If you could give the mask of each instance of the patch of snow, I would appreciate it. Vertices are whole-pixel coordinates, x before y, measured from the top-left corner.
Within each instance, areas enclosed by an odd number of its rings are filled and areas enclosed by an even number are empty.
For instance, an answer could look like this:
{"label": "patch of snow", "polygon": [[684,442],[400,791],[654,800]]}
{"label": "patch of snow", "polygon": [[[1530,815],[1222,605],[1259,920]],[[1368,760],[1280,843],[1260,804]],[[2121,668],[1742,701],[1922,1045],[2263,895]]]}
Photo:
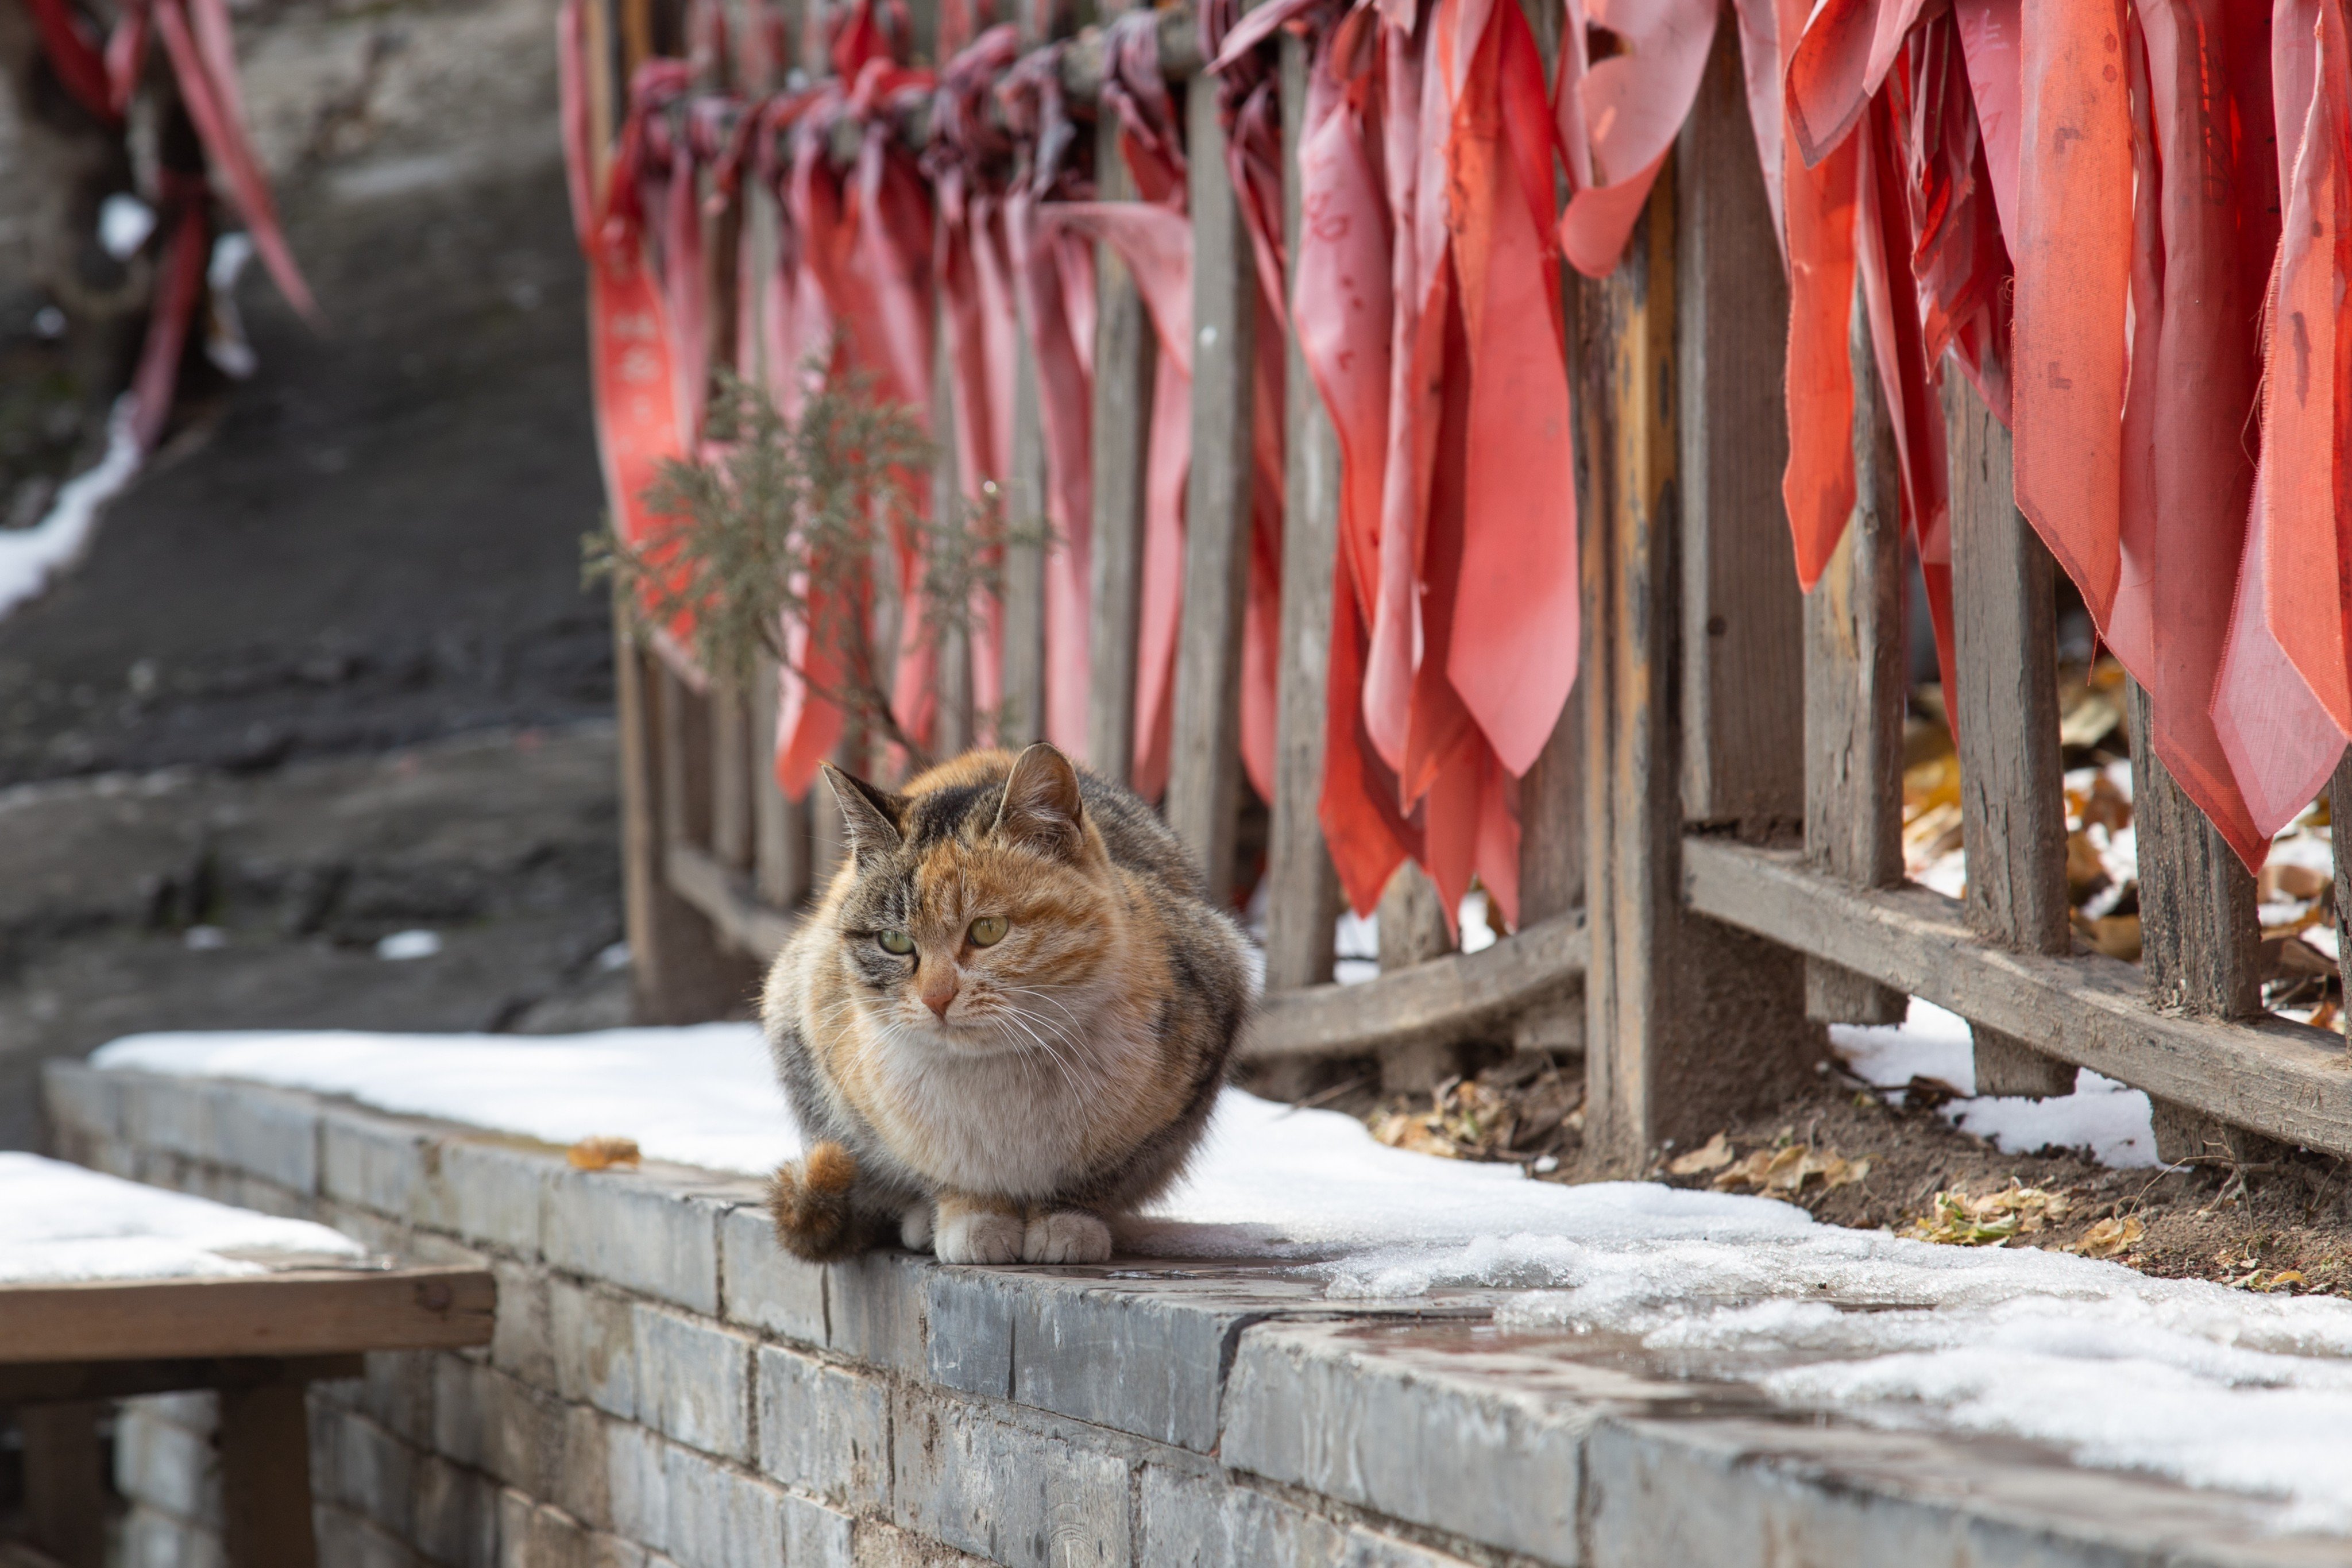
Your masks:
{"label": "patch of snow", "polygon": [[1344,984],[1360,984],[1378,978],[1381,972],[1377,961],[1345,957],[1335,959],[1334,969],[1334,983]]}
{"label": "patch of snow", "polygon": [[222,927],[205,924],[198,924],[186,929],[183,935],[184,945],[190,951],[218,951],[228,944],[228,934]]}
{"label": "patch of snow", "polygon": [[628,969],[632,962],[632,952],[626,941],[618,941],[608,945],[597,953],[593,961],[593,967],[602,973],[612,973]]}
{"label": "patch of snow", "polygon": [[1484,889],[1474,889],[1465,893],[1457,910],[1456,922],[1460,936],[1460,951],[1465,953],[1479,952],[1491,945],[1496,940],[1493,927],[1489,923],[1489,900]]}
{"label": "patch of snow", "polygon": [[632,1137],[646,1158],[762,1175],[799,1152],[799,1142],[756,1026],[742,1023],[680,1028],[623,1029],[569,1037],[478,1035],[398,1036],[341,1031],[158,1034],[128,1037],[101,1048],[91,1059],[100,1067],[241,1079],[346,1096],[385,1110],[484,1126],[565,1147],[588,1136]]}
{"label": "patch of snow", "polygon": [[60,486],[46,516],[32,528],[0,531],[0,618],[43,591],[57,574],[73,563],[87,547],[101,507],[126,486],[141,467],[142,454],[132,429],[129,398],[117,403],[110,423],[108,450],[96,465]]}
{"label": "patch of snow", "polygon": [[[1751,1383],[1794,1410],[1840,1413],[1871,1424],[2008,1436],[2062,1446],[2083,1460],[2283,1499],[2294,1526],[2352,1531],[2352,1302],[2252,1295],[2201,1282],[2146,1279],[2118,1265],[2032,1249],[1946,1247],[1817,1224],[1799,1207],[1767,1199],[1628,1183],[1570,1186],[1528,1180],[1511,1165],[1435,1160],[1379,1145],[1351,1117],[1281,1106],[1228,1089],[1186,1183],[1120,1236],[1125,1250],[1166,1258],[1272,1258],[1321,1279],[1333,1298],[1388,1300],[1446,1289],[1514,1289],[1497,1308],[1504,1327],[1633,1335],[1675,1372]],[[244,1079],[349,1096],[389,1111],[439,1117],[564,1145],[597,1133],[635,1138],[648,1158],[761,1175],[799,1146],[755,1026],[725,1024],[543,1038],[300,1033],[131,1037],[100,1051],[100,1067]],[[1885,1076],[1969,1077],[1965,1025],[1925,1009],[1902,1029],[1845,1032],[1849,1058]],[[2088,1073],[2074,1100],[2126,1098]]]}
{"label": "patch of snow", "polygon": [[359,1244],[322,1225],[262,1215],[25,1153],[0,1151],[0,1281],[12,1284],[258,1274],[296,1260],[356,1260],[365,1255]]}
{"label": "patch of snow", "polygon": [[119,192],[108,195],[101,204],[99,215],[98,231],[102,248],[116,260],[127,260],[142,247],[156,227],[157,218],[154,209],[133,194]]}
{"label": "patch of snow", "polygon": [[2074,1093],[2046,1100],[1976,1096],[1972,1036],[1968,1021],[1940,1007],[1914,997],[1903,1025],[1884,1026],[1831,1026],[1831,1045],[1854,1075],[1891,1094],[1904,1089],[1915,1076],[1941,1081],[1960,1093],[1939,1110],[1945,1121],[2012,1155],[2052,1149],[2082,1149],[2110,1168],[2149,1168],[2157,1165],[2150,1102],[2146,1094],[2086,1069],[2078,1069]]}
{"label": "patch of snow", "polygon": [[375,956],[381,960],[398,962],[429,958],[436,955],[443,951],[443,939],[436,931],[415,929],[393,933],[383,938],[374,946]]}

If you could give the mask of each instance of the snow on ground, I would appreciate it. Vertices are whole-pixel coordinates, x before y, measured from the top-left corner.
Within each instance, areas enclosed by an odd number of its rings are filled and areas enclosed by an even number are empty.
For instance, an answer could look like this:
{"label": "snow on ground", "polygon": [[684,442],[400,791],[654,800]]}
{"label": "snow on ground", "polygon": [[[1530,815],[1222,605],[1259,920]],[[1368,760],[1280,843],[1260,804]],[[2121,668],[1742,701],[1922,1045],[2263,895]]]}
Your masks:
{"label": "snow on ground", "polygon": [[[1124,1237],[1128,1249],[1158,1256],[1274,1258],[1322,1279],[1333,1297],[1381,1300],[1451,1288],[1515,1288],[1497,1310],[1507,1327],[1633,1335],[1670,1372],[1750,1383],[1788,1405],[1885,1425],[2003,1436],[2062,1446],[2083,1461],[2281,1499],[2293,1527],[2352,1532],[2352,1301],[2257,1296],[2203,1282],[2147,1279],[2116,1264],[2030,1249],[1960,1249],[1816,1224],[1803,1210],[1771,1200],[1630,1183],[1570,1186],[1528,1181],[1512,1166],[1436,1160],[1380,1146],[1352,1118],[1288,1108],[1228,1090],[1189,1182]],[[351,1096],[387,1110],[431,1115],[564,1143],[598,1133],[636,1138],[648,1156],[758,1175],[797,1145],[752,1026],[717,1025],[549,1038],[316,1034],[143,1036],[116,1042],[95,1058],[108,1068],[240,1078]],[[1873,1031],[1846,1048],[1871,1073],[1967,1079],[1966,1037],[1926,1011],[1906,1030]]]}
{"label": "snow on ground", "polygon": [[128,399],[116,409],[106,453],[98,464],[61,486],[46,518],[27,530],[0,530],[0,617],[44,590],[54,576],[79,558],[93,531],[100,508],[128,483],[140,468],[142,453],[131,426]]}
{"label": "snow on ground", "polygon": [[26,1153],[0,1152],[0,1285],[257,1274],[298,1261],[356,1260],[364,1254],[356,1242],[321,1225],[268,1215],[146,1185]]}
{"label": "snow on ground", "polygon": [[1971,1035],[1968,1022],[1944,1009],[1914,997],[1904,1025],[1889,1026],[1832,1026],[1831,1044],[1855,1075],[1891,1094],[1901,1091],[1915,1076],[1939,1080],[1960,1093],[1939,1110],[1946,1121],[2011,1154],[2026,1154],[2051,1149],[2085,1149],[2100,1163],[2114,1168],[2144,1168],[2157,1166],[2151,1106],[2147,1094],[2087,1069],[2078,1069],[2074,1094],[2047,1100],[1976,1097]]}

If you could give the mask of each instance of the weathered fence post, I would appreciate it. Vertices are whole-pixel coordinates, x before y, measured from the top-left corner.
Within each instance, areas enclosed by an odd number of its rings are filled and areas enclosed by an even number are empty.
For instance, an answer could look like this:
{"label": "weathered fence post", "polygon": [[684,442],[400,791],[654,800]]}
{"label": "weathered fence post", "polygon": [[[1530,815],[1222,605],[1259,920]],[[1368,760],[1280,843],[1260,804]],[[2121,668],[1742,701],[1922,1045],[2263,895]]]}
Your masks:
{"label": "weathered fence post", "polygon": [[762,653],[756,664],[751,710],[754,839],[753,886],[761,901],[778,910],[792,910],[809,891],[810,858],[808,803],[789,801],[776,780],[774,763],[778,711],[778,670],[772,659]]}
{"label": "weathered fence post", "polygon": [[[1275,792],[1270,820],[1265,984],[1269,992],[1326,983],[1332,975],[1340,888],[1322,835],[1318,813],[1322,784],[1340,476],[1338,437],[1292,333],[1288,341],[1286,377],[1286,483]],[[1286,33],[1281,41],[1285,166],[1296,172],[1308,62],[1305,41]],[[1285,181],[1286,252],[1295,276],[1299,249],[1299,179]]]}
{"label": "weathered fence post", "polygon": [[[2261,1016],[2261,942],[2254,883],[2226,840],[2195,806],[2153,752],[2151,700],[2135,680],[2127,685],[2144,969],[2151,1005],[2161,1011],[2217,1019],[2245,1020]],[[2169,1163],[2198,1155],[2252,1160],[2267,1141],[2186,1106],[2153,1098],[2158,1155]]]}
{"label": "weathered fence post", "polygon": [[1187,485],[1183,612],[1178,648],[1171,775],[1165,808],[1166,821],[1202,867],[1206,897],[1221,905],[1231,900],[1240,790],[1239,707],[1243,618],[1252,526],[1254,379],[1257,278],[1225,160],[1225,143],[1213,84],[1197,80],[1186,92],[1190,207],[1193,227],[1193,353],[1192,464]]}
{"label": "weathered fence post", "polygon": [[1009,544],[1005,552],[1003,610],[1002,689],[993,738],[995,743],[1017,749],[1044,737],[1045,690],[1045,547],[1035,538],[1035,527],[1047,518],[1047,481],[1036,364],[1025,324],[1017,340],[1011,475],[1008,481],[1010,516],[1030,536]]}
{"label": "weathered fence post", "polygon": [[[1093,369],[1093,495],[1088,763],[1097,773],[1123,784],[1131,777],[1136,738],[1136,703],[1149,446],[1158,350],[1138,287],[1113,246],[1097,245],[1097,311]],[[1100,201],[1132,200],[1137,193],[1118,150],[1119,122],[1116,113],[1100,114],[1096,130],[1096,185]]]}
{"label": "weathered fence post", "polygon": [[[1962,376],[1948,373],[1943,389],[1950,455],[1956,686],[1946,697],[1959,764],[1969,922],[1988,938],[2024,952],[2065,953],[2073,942],[2066,879],[2063,787],[2057,701],[2054,562],[2015,505],[2011,436]],[[2077,1069],[2005,1034],[1971,1022],[1978,1094],[2047,1097],[2072,1093]]]}
{"label": "weathered fence post", "polygon": [[[1785,295],[1759,289],[1753,258],[1770,243],[1754,159],[1728,156],[1729,139],[1744,119],[1736,45],[1720,36],[1695,120],[1662,174],[1624,259],[1607,280],[1586,289],[1580,350],[1592,519],[1585,555],[1588,794],[1585,845],[1591,955],[1587,975],[1587,1160],[1597,1170],[1640,1172],[1661,1143],[1701,1139],[1752,1106],[1784,1094],[1821,1051],[1821,1032],[1801,1016],[1798,963],[1769,943],[1690,914],[1683,908],[1681,852],[1685,779],[1722,775],[1713,760],[1693,775],[1683,759],[1685,744],[1714,745],[1711,734],[1686,737],[1677,661],[1710,660],[1698,678],[1718,701],[1790,702],[1789,606],[1750,605],[1759,647],[1780,651],[1741,667],[1709,651],[1715,610],[1695,622],[1682,555],[1740,527],[1784,529],[1776,498],[1757,475],[1772,461],[1738,425],[1746,380],[1779,385],[1777,333],[1739,329],[1740,311],[1785,321]],[[1696,492],[1681,489],[1685,426],[1707,447],[1707,478]],[[1759,574],[1746,588],[1756,595],[1787,592],[1788,577]],[[1742,522],[1738,508],[1764,509]]]}
{"label": "weathered fence post", "polygon": [[[1804,740],[1806,783],[1805,847],[1810,861],[1853,886],[1868,889],[1894,886],[1903,879],[1900,780],[1906,697],[1899,474],[1891,421],[1872,351],[1867,316],[1857,279],[1850,333],[1856,508],[1839,544],[1806,603]],[[1827,1023],[1894,1024],[1904,1019],[1908,999],[1900,993],[1818,958],[1807,960],[1807,1006],[1810,1016]]]}

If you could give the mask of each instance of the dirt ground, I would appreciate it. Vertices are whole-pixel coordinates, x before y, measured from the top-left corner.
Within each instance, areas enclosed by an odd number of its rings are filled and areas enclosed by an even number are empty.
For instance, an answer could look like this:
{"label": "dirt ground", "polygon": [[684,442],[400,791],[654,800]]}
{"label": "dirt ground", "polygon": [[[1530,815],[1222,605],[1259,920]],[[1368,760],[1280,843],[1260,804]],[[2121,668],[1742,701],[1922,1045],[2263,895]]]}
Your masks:
{"label": "dirt ground", "polygon": [[[2111,1170],[2075,1152],[2011,1156],[1944,1121],[1935,1111],[1948,1098],[1923,1084],[1891,1097],[1832,1068],[1810,1092],[1771,1112],[1729,1127],[1700,1150],[1666,1151],[1647,1175],[1676,1186],[1753,1193],[1800,1205],[1822,1221],[1960,1245],[2034,1246],[2114,1258],[2153,1277],[2201,1279],[2252,1290],[2352,1295],[2352,1171],[2331,1157],[2292,1152],[2246,1165],[2218,1152],[2180,1170]],[[1497,1062],[1426,1095],[1382,1097],[1366,1076],[1338,1081],[1321,1103],[1360,1117],[1383,1142],[1444,1156],[1514,1161],[1545,1180],[1591,1180],[1580,1167],[1581,1061],[1548,1062],[1521,1057]]]}

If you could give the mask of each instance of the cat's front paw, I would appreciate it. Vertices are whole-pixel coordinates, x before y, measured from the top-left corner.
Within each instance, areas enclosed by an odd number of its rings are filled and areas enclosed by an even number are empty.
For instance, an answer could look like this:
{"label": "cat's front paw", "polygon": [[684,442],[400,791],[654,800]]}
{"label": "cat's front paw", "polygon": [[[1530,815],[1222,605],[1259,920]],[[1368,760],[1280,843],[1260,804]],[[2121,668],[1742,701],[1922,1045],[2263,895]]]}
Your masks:
{"label": "cat's front paw", "polygon": [[934,1219],[932,1204],[927,1200],[913,1204],[903,1210],[900,1218],[900,1243],[907,1250],[919,1253],[932,1250],[934,1240]]}
{"label": "cat's front paw", "polygon": [[1080,1209],[1043,1211],[1026,1223],[1020,1256],[1024,1262],[1045,1264],[1081,1264],[1107,1262],[1112,1253],[1112,1240],[1108,1226],[1098,1216]]}
{"label": "cat's front paw", "polygon": [[1020,1261],[1023,1256],[1024,1226],[1022,1216],[992,1209],[961,1208],[950,1211],[943,1204],[939,1214],[933,1243],[936,1257],[943,1263],[968,1264],[996,1264]]}

